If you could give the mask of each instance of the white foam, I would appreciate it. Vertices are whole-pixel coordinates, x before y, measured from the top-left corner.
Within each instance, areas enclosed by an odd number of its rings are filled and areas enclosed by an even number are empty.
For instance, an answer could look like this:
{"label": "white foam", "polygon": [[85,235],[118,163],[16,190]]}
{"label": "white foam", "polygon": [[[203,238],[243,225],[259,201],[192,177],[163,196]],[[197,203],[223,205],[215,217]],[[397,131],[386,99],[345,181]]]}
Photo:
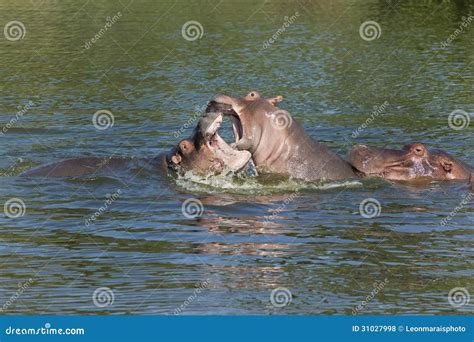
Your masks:
{"label": "white foam", "polygon": [[357,180],[331,181],[326,181],[308,182],[281,177],[273,179],[270,177],[252,176],[245,173],[236,174],[232,171],[224,172],[218,175],[207,175],[205,176],[196,174],[191,171],[178,177],[176,181],[177,185],[191,192],[220,193],[251,194],[262,195],[285,192],[292,192],[306,190],[326,190],[344,187],[357,187],[362,186],[361,182]]}

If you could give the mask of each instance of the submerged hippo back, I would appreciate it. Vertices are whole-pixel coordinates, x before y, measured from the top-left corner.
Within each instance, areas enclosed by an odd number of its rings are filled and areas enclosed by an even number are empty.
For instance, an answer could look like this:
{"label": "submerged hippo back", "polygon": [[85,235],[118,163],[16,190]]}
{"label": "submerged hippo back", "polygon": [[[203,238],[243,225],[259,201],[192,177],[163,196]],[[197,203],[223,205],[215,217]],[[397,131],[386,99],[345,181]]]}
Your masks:
{"label": "submerged hippo back", "polygon": [[295,126],[288,140],[290,146],[295,146],[289,150],[290,157],[288,163],[288,168],[295,174],[297,178],[303,178],[308,180],[327,179],[335,180],[351,178],[355,178],[356,175],[351,165],[346,161],[340,157],[328,147],[312,138],[296,121],[291,124]]}
{"label": "submerged hippo back", "polygon": [[113,173],[120,169],[125,169],[134,166],[129,163],[134,161],[141,162],[151,166],[155,169],[161,171],[166,169],[166,162],[164,154],[161,154],[155,158],[141,159],[130,157],[86,157],[64,160],[40,166],[24,172],[19,176],[30,177],[77,177],[102,172],[106,172]]}

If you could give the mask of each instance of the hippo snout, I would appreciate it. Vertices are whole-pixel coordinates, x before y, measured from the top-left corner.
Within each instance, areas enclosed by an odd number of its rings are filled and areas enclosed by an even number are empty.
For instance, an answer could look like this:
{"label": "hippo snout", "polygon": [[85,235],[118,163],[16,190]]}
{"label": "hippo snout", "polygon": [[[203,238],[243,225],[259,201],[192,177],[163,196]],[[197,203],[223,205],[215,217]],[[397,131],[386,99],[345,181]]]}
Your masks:
{"label": "hippo snout", "polygon": [[215,112],[222,113],[228,115],[229,115],[234,113],[232,105],[218,102],[217,102],[213,100],[208,103],[208,104],[205,111],[207,113]]}

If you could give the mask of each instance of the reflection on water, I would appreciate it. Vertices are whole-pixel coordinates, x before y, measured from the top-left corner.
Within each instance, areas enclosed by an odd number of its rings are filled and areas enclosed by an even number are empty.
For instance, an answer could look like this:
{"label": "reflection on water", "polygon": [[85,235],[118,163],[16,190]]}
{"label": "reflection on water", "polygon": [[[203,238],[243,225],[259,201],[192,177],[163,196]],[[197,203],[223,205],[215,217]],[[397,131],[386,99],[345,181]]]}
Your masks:
{"label": "reflection on water", "polygon": [[[463,182],[410,185],[373,179],[307,184],[277,177],[238,175],[204,178],[191,175],[177,178],[132,170],[72,179],[18,178],[20,172],[42,163],[78,156],[153,156],[190,134],[195,124],[190,118],[218,91],[239,96],[254,88],[269,96],[284,95],[281,107],[291,112],[310,134],[344,156],[351,144],[359,143],[395,147],[418,141],[447,151],[469,163],[474,143],[471,127],[455,131],[448,126],[448,115],[457,108],[472,113],[472,27],[465,28],[446,48],[441,45],[474,10],[469,1],[340,1],[262,2],[249,6],[243,3],[134,2],[44,1],[32,4],[27,0],[0,4],[5,21],[20,20],[26,27],[26,36],[19,41],[2,40],[2,96],[0,115],[2,128],[15,119],[1,135],[0,194],[1,204],[12,198],[22,198],[26,207],[23,217],[1,217],[0,242],[1,273],[0,308],[7,314],[87,314],[92,313],[173,314],[184,305],[179,314],[351,314],[382,281],[383,289],[360,310],[361,314],[421,313],[454,314],[473,312],[469,304],[458,308],[449,305],[447,295],[452,288],[465,287],[472,295],[472,202],[459,206],[469,190]],[[97,131],[91,122],[94,112],[106,109],[114,113],[114,127]],[[204,31],[201,38],[191,42],[181,36],[181,26],[192,19],[200,22]],[[381,25],[381,37],[371,41],[360,39],[359,26],[370,19]],[[292,294],[291,304],[279,309],[270,303],[272,289],[286,287]],[[107,287],[113,292],[113,304],[102,307],[93,304],[92,295],[98,287]],[[358,207],[363,200],[374,198],[380,203],[378,215],[364,219]],[[191,197],[202,204],[202,216],[183,216],[182,204]],[[376,107],[386,103],[385,110],[353,138],[352,132],[364,123]],[[88,48],[84,47],[119,10],[122,16]],[[269,46],[263,46],[296,11],[297,17]],[[21,296],[11,301],[20,284],[27,285]],[[453,212],[457,213],[446,226],[440,223]],[[198,287],[200,294],[184,304]],[[119,196],[108,204],[107,200],[119,190]]]}

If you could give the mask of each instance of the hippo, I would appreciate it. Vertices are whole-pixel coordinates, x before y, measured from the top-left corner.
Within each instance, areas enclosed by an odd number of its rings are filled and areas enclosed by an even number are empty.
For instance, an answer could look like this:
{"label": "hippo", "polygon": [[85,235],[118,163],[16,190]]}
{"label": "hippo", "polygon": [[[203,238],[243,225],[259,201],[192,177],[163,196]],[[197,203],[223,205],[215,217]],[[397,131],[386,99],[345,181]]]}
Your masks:
{"label": "hippo", "polygon": [[240,150],[247,150],[252,154],[252,158],[257,170],[262,173],[270,173],[286,175],[292,178],[308,181],[321,180],[338,180],[357,177],[356,172],[350,164],[338,156],[326,146],[318,142],[310,136],[304,130],[289,113],[276,107],[276,104],[282,100],[281,96],[265,100],[257,91],[252,91],[244,97],[236,98],[225,95],[216,95],[207,107],[205,112],[218,112],[230,117],[233,123],[233,129],[235,141],[234,146]]}
{"label": "hippo", "polygon": [[198,174],[219,173],[226,171],[238,172],[246,166],[251,157],[250,152],[236,150],[230,146],[217,134],[223,118],[221,113],[207,113],[200,118],[191,138],[181,140],[178,145],[166,153],[162,153],[155,157],[151,158],[116,157],[85,157],[65,160],[37,167],[23,173],[19,176],[31,177],[35,176],[52,177],[74,177],[101,172],[111,171],[121,168],[126,168],[137,164],[149,167],[158,172],[166,172],[170,170],[176,173],[184,173],[188,171],[192,171]]}
{"label": "hippo", "polygon": [[452,180],[470,180],[473,187],[474,172],[474,168],[441,150],[435,149],[429,149],[420,143],[415,143],[404,146],[401,150],[372,147],[364,145],[355,145],[349,153],[347,160],[359,171],[368,176],[377,176],[390,180],[411,181],[423,178],[439,181]]}

